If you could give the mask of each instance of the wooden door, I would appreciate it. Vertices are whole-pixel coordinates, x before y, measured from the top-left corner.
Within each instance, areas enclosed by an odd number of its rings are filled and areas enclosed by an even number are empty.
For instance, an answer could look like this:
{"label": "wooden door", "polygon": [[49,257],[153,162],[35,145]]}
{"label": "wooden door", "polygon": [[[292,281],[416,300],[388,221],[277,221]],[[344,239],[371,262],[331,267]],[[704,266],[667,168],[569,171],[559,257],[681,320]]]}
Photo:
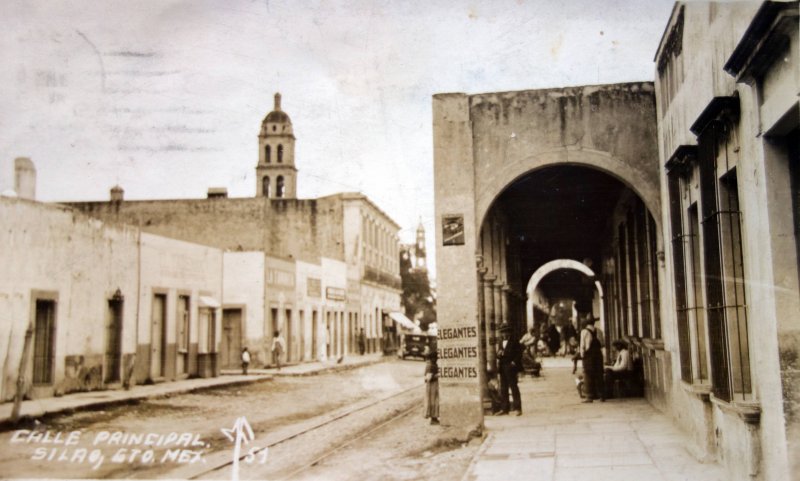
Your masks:
{"label": "wooden door", "polygon": [[241,364],[242,336],[242,328],[241,324],[242,318],[242,309],[223,309],[223,330],[220,348],[220,356],[222,360],[222,367],[228,369],[240,368]]}
{"label": "wooden door", "polygon": [[151,335],[151,377],[165,377],[166,335],[165,329],[166,327],[166,294],[157,294],[153,296]]}

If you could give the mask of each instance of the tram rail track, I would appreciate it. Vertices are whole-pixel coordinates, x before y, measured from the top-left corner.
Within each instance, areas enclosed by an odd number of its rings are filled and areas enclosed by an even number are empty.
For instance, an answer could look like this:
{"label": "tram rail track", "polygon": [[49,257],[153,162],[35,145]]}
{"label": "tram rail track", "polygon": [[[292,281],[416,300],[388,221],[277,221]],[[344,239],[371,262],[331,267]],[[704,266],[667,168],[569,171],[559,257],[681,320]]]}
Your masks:
{"label": "tram rail track", "polygon": [[[265,450],[274,450],[294,440],[352,418],[369,409],[388,404],[417,390],[422,391],[424,383],[416,383],[412,386],[401,388],[377,399],[366,399],[349,406],[335,410],[286,427],[273,434],[256,433],[256,437],[249,445],[258,447],[251,450],[244,449],[238,459],[241,467],[248,456],[258,457]],[[171,479],[205,479],[231,467],[233,462],[232,450],[220,450],[204,455],[204,464],[193,464],[181,466],[164,475]],[[402,409],[397,413],[393,413],[376,425],[360,432],[357,436],[326,450],[314,457],[314,460],[294,469],[287,475],[278,476],[279,479],[287,479],[300,473],[339,450],[390,423],[405,416],[418,407],[419,403]],[[423,400],[421,391],[418,400]]]}
{"label": "tram rail track", "polygon": [[419,408],[419,406],[411,406],[400,413],[393,416],[374,427],[343,443],[338,445],[315,458],[312,462],[306,463],[286,476],[278,479],[285,480],[289,480],[294,478],[305,471],[315,466],[325,459],[339,451],[372,434],[392,423],[407,416],[413,411]]}

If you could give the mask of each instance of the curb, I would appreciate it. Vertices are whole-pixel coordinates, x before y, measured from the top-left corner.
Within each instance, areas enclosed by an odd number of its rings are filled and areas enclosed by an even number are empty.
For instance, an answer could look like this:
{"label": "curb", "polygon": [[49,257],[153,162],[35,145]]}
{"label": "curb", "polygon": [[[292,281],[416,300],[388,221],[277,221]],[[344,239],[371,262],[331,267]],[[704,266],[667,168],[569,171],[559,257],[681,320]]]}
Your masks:
{"label": "curb", "polygon": [[0,420],[0,432],[10,431],[33,420],[45,420],[59,415],[72,414],[79,412],[97,411],[112,407],[124,405],[134,405],[147,400],[168,398],[176,395],[199,392],[219,388],[225,388],[245,385],[273,380],[273,375],[255,375],[250,379],[239,379],[208,385],[177,387],[169,392],[133,394],[129,396],[115,399],[108,399],[92,401],[88,401],[84,404],[75,406],[55,407],[36,413],[23,414],[15,423],[8,418]]}
{"label": "curb", "polygon": [[481,457],[485,452],[495,437],[495,433],[488,433],[488,436],[484,428],[483,433],[484,438],[480,447],[473,456],[460,481],[473,481],[476,477],[473,473],[474,469]]}
{"label": "curb", "polygon": [[[325,373],[344,371],[388,361],[393,356],[387,355],[383,356],[361,362],[357,362],[345,364],[337,364],[327,365],[319,369],[300,372],[282,371],[278,371],[273,368],[265,369],[265,375],[273,377],[301,377],[312,376]],[[294,365],[284,367],[302,366],[302,364],[292,364]],[[221,374],[220,377],[231,375],[232,374]]]}
{"label": "curb", "polygon": [[[226,388],[247,385],[258,382],[264,382],[272,380],[278,377],[304,377],[333,372],[340,372],[387,361],[392,356],[382,356],[368,361],[356,363],[326,366],[320,369],[297,373],[285,372],[278,373],[254,374],[249,379],[237,379],[208,385],[177,387],[167,392],[138,394],[132,393],[128,396],[116,399],[93,400],[81,405],[47,408],[41,412],[24,414],[15,423],[8,418],[0,420],[0,432],[10,431],[33,420],[45,420],[60,415],[89,411],[96,411],[116,406],[127,405],[134,405],[145,400],[167,398],[178,395],[205,391],[220,388]],[[224,379],[226,375],[221,375],[214,379]]]}

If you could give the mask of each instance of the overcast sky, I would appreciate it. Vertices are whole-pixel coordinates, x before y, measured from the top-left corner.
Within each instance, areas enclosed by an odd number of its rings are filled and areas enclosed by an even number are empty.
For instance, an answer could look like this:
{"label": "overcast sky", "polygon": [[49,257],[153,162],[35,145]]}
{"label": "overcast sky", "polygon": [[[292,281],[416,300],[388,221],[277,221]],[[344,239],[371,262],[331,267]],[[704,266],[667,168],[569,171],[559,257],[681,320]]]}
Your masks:
{"label": "overcast sky", "polygon": [[120,183],[127,199],[203,198],[209,186],[227,187],[231,197],[254,196],[258,132],[262,118],[272,109],[274,92],[282,92],[282,108],[290,115],[297,140],[298,198],[310,198],[341,191],[363,191],[402,226],[401,239],[410,241],[420,218],[428,232],[428,252],[434,253],[431,96],[443,92],[474,93],[651,80],[654,75],[653,57],[673,5],[672,0],[608,1],[531,0],[485,1],[189,1],[104,0],[100,1],[2,0],[0,20],[0,192],[13,187],[13,158],[30,156],[38,171],[37,199],[44,201],[75,200],[107,200],[110,187]]}

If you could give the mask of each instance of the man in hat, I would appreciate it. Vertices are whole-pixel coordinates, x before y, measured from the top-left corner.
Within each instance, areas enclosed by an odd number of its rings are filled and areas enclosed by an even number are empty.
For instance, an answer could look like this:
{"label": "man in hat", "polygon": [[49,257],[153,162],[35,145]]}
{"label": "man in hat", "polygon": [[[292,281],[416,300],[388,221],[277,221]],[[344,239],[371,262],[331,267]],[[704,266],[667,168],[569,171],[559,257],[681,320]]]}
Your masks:
{"label": "man in hat", "polygon": [[[500,380],[501,408],[500,414],[509,414],[509,391],[510,389],[513,400],[511,407],[517,416],[522,415],[520,393],[518,385],[517,373],[522,369],[522,348],[517,340],[511,338],[511,327],[505,323],[500,326],[499,330],[501,338],[498,344],[497,356],[499,364]],[[601,365],[601,376],[602,374],[602,363]]]}
{"label": "man in hat", "polygon": [[580,350],[583,365],[584,375],[584,384],[586,392],[586,399],[582,402],[590,403],[595,399],[605,400],[603,385],[604,363],[604,358],[602,348],[604,342],[602,331],[595,327],[595,318],[590,316],[585,322],[585,326],[581,333]]}

